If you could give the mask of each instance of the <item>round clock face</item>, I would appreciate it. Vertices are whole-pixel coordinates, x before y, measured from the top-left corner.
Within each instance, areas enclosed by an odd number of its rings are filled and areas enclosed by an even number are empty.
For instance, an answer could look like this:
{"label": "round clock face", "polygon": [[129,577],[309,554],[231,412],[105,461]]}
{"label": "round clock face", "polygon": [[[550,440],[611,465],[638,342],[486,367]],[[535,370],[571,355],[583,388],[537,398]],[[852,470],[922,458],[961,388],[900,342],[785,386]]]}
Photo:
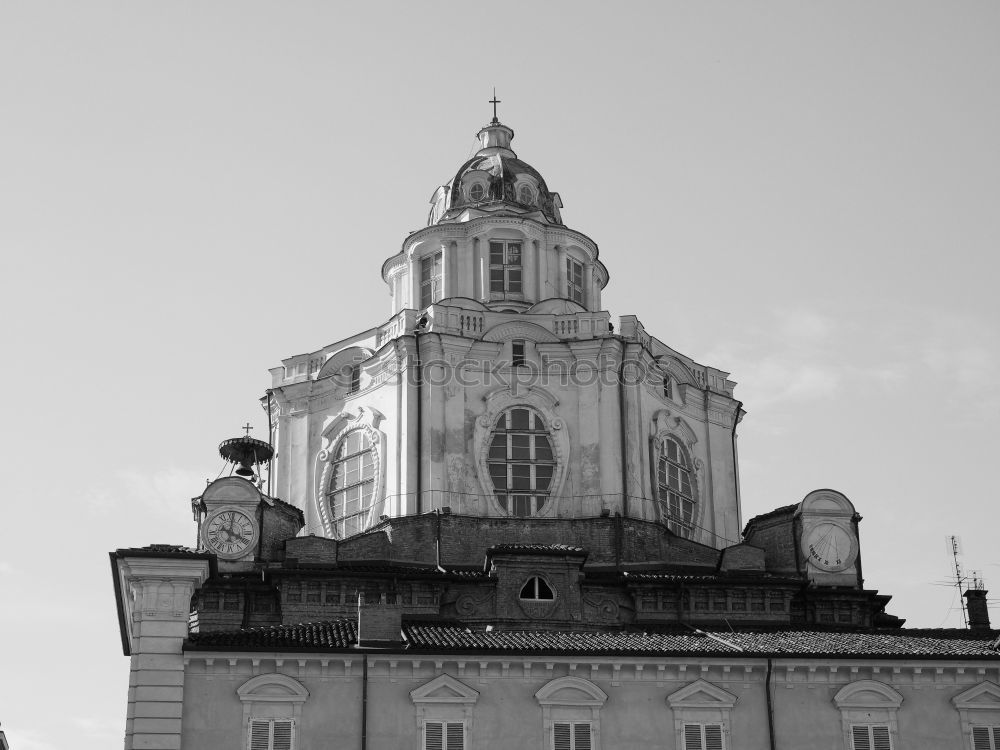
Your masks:
{"label": "round clock face", "polygon": [[252,546],[256,539],[256,526],[252,518],[246,513],[238,509],[228,508],[217,511],[207,518],[203,532],[205,543],[209,550],[224,558],[235,558],[243,556]]}
{"label": "round clock face", "polygon": [[803,546],[806,556],[813,565],[821,570],[833,572],[844,570],[854,563],[855,549],[853,537],[848,530],[838,524],[828,523],[820,523],[808,531],[803,538]]}

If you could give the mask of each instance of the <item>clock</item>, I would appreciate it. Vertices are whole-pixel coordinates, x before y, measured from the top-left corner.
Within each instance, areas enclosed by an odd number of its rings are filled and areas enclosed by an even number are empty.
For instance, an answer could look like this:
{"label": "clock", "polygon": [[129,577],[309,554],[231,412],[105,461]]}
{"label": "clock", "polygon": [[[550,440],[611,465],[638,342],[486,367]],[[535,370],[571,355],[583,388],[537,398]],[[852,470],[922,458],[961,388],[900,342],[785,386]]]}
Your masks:
{"label": "clock", "polygon": [[802,541],[803,552],[811,564],[821,570],[831,572],[843,571],[852,565],[856,556],[856,547],[854,536],[842,525],[829,522],[822,522],[817,524],[803,534]]}
{"label": "clock", "polygon": [[224,507],[214,511],[207,517],[203,526],[203,541],[208,550],[225,559],[234,559],[242,557],[252,550],[257,540],[257,525],[252,516],[240,509],[231,507]]}

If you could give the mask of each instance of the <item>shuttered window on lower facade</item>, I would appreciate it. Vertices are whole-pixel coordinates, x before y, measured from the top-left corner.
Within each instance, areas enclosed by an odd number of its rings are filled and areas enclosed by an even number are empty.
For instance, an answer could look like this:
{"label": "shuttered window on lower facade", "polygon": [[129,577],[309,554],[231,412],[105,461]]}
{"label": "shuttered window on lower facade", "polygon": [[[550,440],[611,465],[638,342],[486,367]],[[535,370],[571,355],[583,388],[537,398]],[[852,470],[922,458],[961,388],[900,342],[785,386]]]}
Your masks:
{"label": "shuttered window on lower facade", "polygon": [[579,722],[575,723],[563,722],[555,722],[553,726],[553,750],[591,750],[592,746],[591,739],[591,722]]}
{"label": "shuttered window on lower facade", "polygon": [[1000,750],[1000,726],[976,726],[972,728],[972,746],[973,750]]}
{"label": "shuttered window on lower facade", "polygon": [[723,737],[722,724],[706,724],[684,723],[684,750],[725,750]]}
{"label": "shuttered window on lower facade", "polygon": [[250,721],[248,750],[293,750],[293,721],[288,719],[253,719]]}
{"label": "shuttered window on lower facade", "polygon": [[889,727],[885,725],[852,725],[852,750],[892,750]]}
{"label": "shuttered window on lower facade", "polygon": [[464,724],[460,722],[425,722],[424,729],[424,750],[464,750]]}

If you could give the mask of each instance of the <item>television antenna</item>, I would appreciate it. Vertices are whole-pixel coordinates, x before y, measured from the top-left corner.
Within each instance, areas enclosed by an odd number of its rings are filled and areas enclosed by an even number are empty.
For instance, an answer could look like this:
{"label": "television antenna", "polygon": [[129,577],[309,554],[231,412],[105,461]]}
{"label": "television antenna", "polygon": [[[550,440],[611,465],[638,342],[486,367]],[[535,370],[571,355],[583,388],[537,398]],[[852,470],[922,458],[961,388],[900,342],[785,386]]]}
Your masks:
{"label": "television antenna", "polygon": [[947,536],[948,547],[953,561],[953,566],[954,584],[957,589],[962,615],[964,628],[968,628],[968,618],[963,588],[966,578],[962,570],[959,557],[962,553],[960,538],[954,535]]}

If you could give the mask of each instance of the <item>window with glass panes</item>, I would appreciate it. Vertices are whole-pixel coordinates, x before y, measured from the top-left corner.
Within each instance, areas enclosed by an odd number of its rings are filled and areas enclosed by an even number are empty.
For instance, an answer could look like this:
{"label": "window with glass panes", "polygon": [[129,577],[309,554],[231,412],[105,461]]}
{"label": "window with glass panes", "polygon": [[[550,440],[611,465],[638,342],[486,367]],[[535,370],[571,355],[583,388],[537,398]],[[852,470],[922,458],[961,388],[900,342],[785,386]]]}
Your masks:
{"label": "window with glass panes", "polygon": [[518,242],[490,241],[489,245],[490,259],[490,291],[500,293],[522,293],[522,244]]}
{"label": "window with glass panes", "polygon": [[722,724],[706,724],[684,723],[684,750],[724,750]]}
{"label": "window with glass panes", "polygon": [[659,500],[666,509],[668,517],[668,525],[674,532],[689,538],[693,524],[695,506],[691,478],[691,468],[686,454],[677,442],[671,438],[665,438],[663,446],[663,451],[659,460],[657,480]]}
{"label": "window with glass panes", "polygon": [[553,722],[553,750],[591,750],[591,722]]}
{"label": "window with glass panes", "polygon": [[662,381],[663,395],[665,398],[672,399],[672,386],[671,379],[669,375],[664,375]]}
{"label": "window with glass panes", "polygon": [[567,298],[584,305],[583,265],[583,264],[571,258],[567,258]]}
{"label": "window with glass panes", "polygon": [[248,750],[293,750],[293,721],[284,719],[251,719],[249,729]]}
{"label": "window with glass panes", "polygon": [[526,365],[525,344],[525,340],[521,339],[513,339],[511,342],[511,365],[514,367],[520,367]]}
{"label": "window with glass panes", "polygon": [[489,473],[494,487],[497,501],[503,510],[512,516],[531,516],[540,512],[548,499],[555,466],[553,451],[549,436],[541,417],[530,408],[517,407],[505,411],[498,419],[492,436],[487,459]]}
{"label": "window with glass panes", "polygon": [[972,739],[972,750],[1000,750],[1000,726],[973,726],[971,731]]}
{"label": "window with glass panes", "polygon": [[363,531],[364,514],[372,505],[375,482],[374,455],[372,444],[366,431],[356,430],[345,435],[338,446],[334,455],[329,488],[327,496],[336,531],[340,539]]}
{"label": "window with glass panes", "polygon": [[888,725],[851,725],[852,750],[892,750],[890,731]]}
{"label": "window with glass panes", "polygon": [[527,185],[523,185],[519,188],[518,195],[518,199],[521,204],[526,205],[532,205],[534,202],[532,189]]}
{"label": "window with glass panes", "polygon": [[421,294],[420,307],[425,308],[441,299],[442,291],[442,253],[438,252],[421,260]]}

